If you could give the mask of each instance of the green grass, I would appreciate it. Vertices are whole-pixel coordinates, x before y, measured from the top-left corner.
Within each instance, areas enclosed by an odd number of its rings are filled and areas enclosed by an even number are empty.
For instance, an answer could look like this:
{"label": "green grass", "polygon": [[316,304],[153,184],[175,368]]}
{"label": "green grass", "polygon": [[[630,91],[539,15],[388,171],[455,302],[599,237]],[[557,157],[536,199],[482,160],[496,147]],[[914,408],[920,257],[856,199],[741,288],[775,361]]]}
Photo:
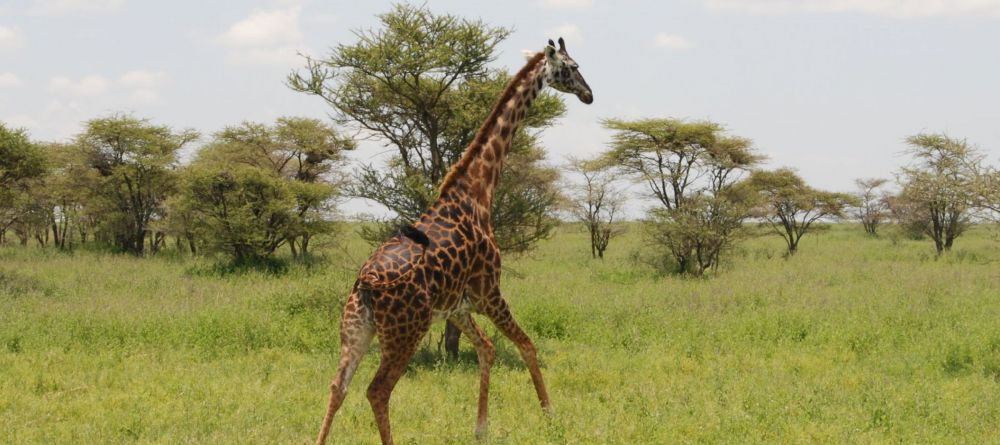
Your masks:
{"label": "green grass", "polygon": [[[781,240],[769,236],[743,242],[717,276],[701,279],[659,277],[628,259],[642,243],[636,231],[612,243],[605,261],[590,260],[585,235],[567,227],[529,256],[507,260],[503,287],[516,317],[535,340],[557,417],[544,418],[517,350],[481,319],[499,349],[492,384],[490,444],[835,443],[1000,443],[1000,245],[983,229],[959,239],[952,254],[937,260],[928,241],[865,238],[855,226],[841,226],[804,240],[796,257],[783,260]],[[34,248],[0,248],[0,443],[309,443],[318,429],[337,358],[339,310],[356,271],[370,248],[353,237],[346,248],[325,250],[326,261],[291,265],[282,273],[226,271],[207,260],[165,256],[144,260],[95,252],[60,253]],[[458,363],[443,362],[436,351],[437,326],[394,393],[391,409],[395,438],[399,444],[472,444],[478,380],[475,356],[467,342]],[[331,444],[375,444],[379,437],[363,392],[379,360],[374,346],[365,360],[334,423]]]}

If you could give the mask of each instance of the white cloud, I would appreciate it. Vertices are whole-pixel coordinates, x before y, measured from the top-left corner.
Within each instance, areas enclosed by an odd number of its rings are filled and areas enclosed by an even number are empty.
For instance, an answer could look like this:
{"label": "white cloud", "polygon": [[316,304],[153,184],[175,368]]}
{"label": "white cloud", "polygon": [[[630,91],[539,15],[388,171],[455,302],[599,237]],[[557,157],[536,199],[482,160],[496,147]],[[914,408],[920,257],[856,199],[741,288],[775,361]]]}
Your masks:
{"label": "white cloud", "polygon": [[0,25],[0,51],[7,49],[15,49],[21,46],[23,42],[23,38],[19,28]]}
{"label": "white cloud", "polygon": [[[226,32],[219,36],[218,41],[229,48],[227,59],[231,62],[241,64],[261,64],[291,66],[299,66],[303,62],[298,53],[311,53],[302,43],[303,37],[300,27],[301,23],[301,6],[292,6],[288,8],[263,11],[257,9],[246,18],[231,25]],[[336,19],[331,16],[319,16],[311,18],[319,22]]]}
{"label": "white cloud", "polygon": [[164,81],[166,76],[163,72],[155,71],[151,71],[143,69],[136,69],[127,72],[119,77],[118,84],[126,88],[145,89],[150,89],[159,87]]}
{"label": "white cloud", "polygon": [[107,92],[111,86],[111,82],[104,77],[99,75],[89,75],[76,80],[63,76],[57,76],[50,79],[49,84],[49,91],[56,94],[79,96],[96,96],[101,95]]}
{"label": "white cloud", "polygon": [[225,44],[236,47],[251,47],[270,46],[298,42],[302,39],[299,23],[301,8],[296,6],[288,9],[283,9],[267,11],[256,10],[248,17],[230,26],[228,30],[220,37],[220,41]]}
{"label": "white cloud", "polygon": [[588,9],[592,6],[593,2],[592,0],[541,0],[541,6],[548,9],[570,9],[581,10]]}
{"label": "white cloud", "polygon": [[553,28],[546,29],[546,37],[556,41],[560,37],[564,38],[567,46],[568,47],[581,44],[583,41],[583,37],[579,27],[573,24],[566,24]]}
{"label": "white cloud", "polygon": [[676,35],[660,32],[654,37],[654,45],[658,47],[682,50],[693,47],[693,43],[686,38]]}
{"label": "white cloud", "polygon": [[83,14],[101,14],[114,12],[120,9],[126,2],[126,0],[33,0],[31,6],[27,12],[32,15],[49,16],[58,16],[82,13]]}
{"label": "white cloud", "polygon": [[125,89],[130,91],[128,98],[130,102],[142,104],[147,104],[155,102],[160,98],[159,90],[164,84],[166,80],[166,74],[160,71],[153,71],[145,69],[135,69],[122,74],[117,81],[117,85]]}
{"label": "white cloud", "polygon": [[[94,74],[85,76],[77,79],[66,76],[57,76],[50,79],[48,85],[48,91],[59,98],[81,98],[86,97],[88,102],[99,96],[104,96],[108,100],[115,101],[123,98],[130,102],[145,104],[157,101],[160,96],[160,91],[166,82],[167,76],[164,72],[145,69],[134,69],[121,74],[116,79]],[[55,100],[49,104],[49,112],[58,112],[66,110],[69,106],[78,103],[72,100],[66,102]]]}
{"label": "white cloud", "polygon": [[8,72],[0,73],[0,88],[7,88],[21,86],[22,82],[19,77],[12,73]]}
{"label": "white cloud", "polygon": [[801,12],[824,13],[859,13],[904,18],[952,15],[985,15],[1000,16],[1000,0],[704,0],[708,8],[716,10],[745,12],[757,14],[784,14]]}

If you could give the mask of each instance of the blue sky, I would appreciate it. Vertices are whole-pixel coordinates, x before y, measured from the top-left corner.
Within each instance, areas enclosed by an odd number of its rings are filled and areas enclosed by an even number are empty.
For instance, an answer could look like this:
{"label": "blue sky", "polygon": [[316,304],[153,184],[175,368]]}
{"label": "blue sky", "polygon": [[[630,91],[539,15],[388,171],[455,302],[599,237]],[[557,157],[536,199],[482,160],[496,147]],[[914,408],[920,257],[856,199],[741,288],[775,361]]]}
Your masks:
{"label": "blue sky", "polygon": [[[587,155],[604,149],[610,136],[597,122],[602,118],[672,117],[715,120],[735,134],[753,139],[772,167],[795,167],[812,185],[849,192],[856,177],[888,176],[905,162],[903,137],[920,132],[946,132],[980,146],[995,164],[1000,157],[1000,0],[695,0],[673,1],[531,0],[483,1],[427,1],[432,11],[478,18],[516,30],[501,46],[497,66],[519,69],[522,49],[540,49],[548,38],[562,36],[595,93],[595,103],[588,107],[569,97],[567,116],[543,138],[551,163],[560,163],[566,154]],[[287,72],[302,65],[298,52],[321,56],[334,44],[354,42],[352,30],[374,26],[375,14],[389,10],[389,2],[292,0],[260,1],[17,0],[0,2],[0,121],[28,129],[36,140],[66,140],[78,131],[83,120],[123,110],[175,128],[194,128],[206,134],[243,120],[270,122],[283,114],[325,118],[329,110],[320,99],[292,92],[282,83]],[[375,159],[385,150],[369,142],[352,156],[361,163]],[[347,210],[365,210],[354,203]]]}

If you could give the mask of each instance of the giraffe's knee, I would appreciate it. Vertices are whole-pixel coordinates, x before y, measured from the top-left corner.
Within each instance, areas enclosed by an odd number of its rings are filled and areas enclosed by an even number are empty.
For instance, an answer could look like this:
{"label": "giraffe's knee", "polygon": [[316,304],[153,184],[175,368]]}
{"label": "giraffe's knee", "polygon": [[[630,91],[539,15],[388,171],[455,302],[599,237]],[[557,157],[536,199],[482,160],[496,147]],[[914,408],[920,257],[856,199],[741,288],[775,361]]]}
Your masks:
{"label": "giraffe's knee", "polygon": [[520,351],[523,358],[533,360],[537,357],[537,351],[532,341],[526,337],[525,337],[524,341],[518,343],[518,347]]}
{"label": "giraffe's knee", "polygon": [[380,385],[374,382],[368,387],[366,394],[368,400],[373,407],[378,406],[382,404],[387,400],[388,396],[388,392]]}
{"label": "giraffe's knee", "polygon": [[488,368],[494,364],[495,358],[495,349],[491,342],[486,341],[480,351],[480,360],[482,365]]}

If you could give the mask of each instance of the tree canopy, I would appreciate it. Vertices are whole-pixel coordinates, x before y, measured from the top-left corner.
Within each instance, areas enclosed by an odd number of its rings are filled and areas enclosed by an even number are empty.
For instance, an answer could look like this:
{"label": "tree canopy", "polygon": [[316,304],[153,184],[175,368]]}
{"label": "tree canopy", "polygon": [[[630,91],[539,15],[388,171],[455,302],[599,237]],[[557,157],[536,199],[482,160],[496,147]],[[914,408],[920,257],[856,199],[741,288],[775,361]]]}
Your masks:
{"label": "tree canopy", "polygon": [[[459,158],[494,105],[510,77],[506,72],[487,67],[496,57],[496,46],[511,34],[508,29],[447,14],[438,16],[425,7],[398,4],[390,12],[380,15],[378,28],[357,31],[357,43],[337,45],[325,59],[307,59],[305,71],[291,74],[287,83],[295,90],[321,97],[332,107],[339,123],[354,126],[369,136],[394,148],[395,154],[384,167],[370,164],[360,167],[348,191],[351,195],[381,203],[397,216],[365,234],[372,242],[379,242],[401,221],[415,221],[436,197],[439,186],[451,164]],[[508,252],[524,251],[549,234],[554,223],[551,214],[557,201],[556,171],[541,164],[545,154],[538,143],[537,132],[553,123],[566,109],[559,97],[546,92],[535,101],[512,145],[494,202],[492,217],[501,248]]]}
{"label": "tree canopy", "polygon": [[843,217],[848,206],[856,205],[857,201],[853,196],[841,193],[823,191],[811,187],[791,169],[782,168],[772,171],[755,171],[749,178],[750,184],[759,195],[760,203],[755,212],[755,216],[761,218],[778,234],[786,241],[789,256],[795,254],[798,250],[799,243],[802,237],[813,229],[816,222],[826,218],[836,218]]}
{"label": "tree canopy", "polygon": [[894,212],[902,223],[914,231],[928,236],[934,241],[936,250],[940,254],[952,248],[955,239],[965,231],[971,222],[972,212],[982,204],[982,196],[988,192],[984,186],[984,178],[989,178],[982,164],[983,155],[964,140],[952,138],[944,134],[927,134],[923,133],[908,137],[906,141],[909,147],[907,153],[912,156],[912,163],[902,168],[896,176],[902,190],[894,200]]}
{"label": "tree canopy", "polygon": [[614,132],[609,150],[603,154],[604,162],[618,166],[622,172],[645,185],[648,193],[659,205],[648,213],[646,228],[649,239],[658,247],[666,251],[667,255],[654,255],[653,264],[662,269],[674,268],[678,272],[699,275],[717,266],[722,254],[735,240],[742,228],[742,223],[749,215],[752,201],[741,185],[742,177],[764,158],[755,152],[749,139],[726,134],[720,124],[707,121],[690,121],[666,118],[630,120],[607,119],[603,125]]}

